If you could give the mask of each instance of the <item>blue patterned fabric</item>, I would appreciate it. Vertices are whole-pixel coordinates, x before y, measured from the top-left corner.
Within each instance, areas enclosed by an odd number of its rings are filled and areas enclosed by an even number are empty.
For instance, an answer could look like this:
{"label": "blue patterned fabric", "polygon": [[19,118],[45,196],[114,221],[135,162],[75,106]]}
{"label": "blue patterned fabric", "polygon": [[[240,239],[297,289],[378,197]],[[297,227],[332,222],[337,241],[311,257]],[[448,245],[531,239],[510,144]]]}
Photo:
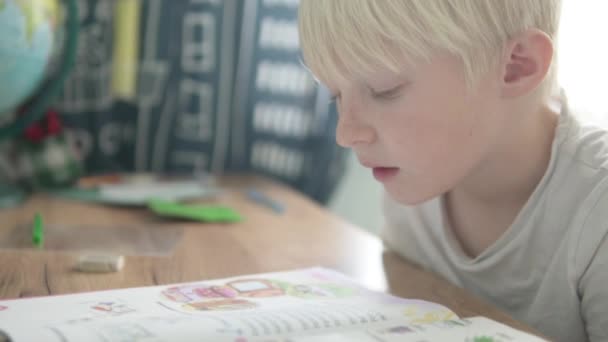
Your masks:
{"label": "blue patterned fabric", "polygon": [[114,98],[111,89],[111,75],[114,1],[104,0],[79,0],[81,19],[78,62],[66,85],[58,107],[65,123],[86,159],[86,168],[89,172],[114,171],[194,172],[205,170],[217,174],[236,172],[252,172],[267,175],[288,184],[321,202],[326,202],[342,173],[346,155],[335,143],[334,134],[336,117],[329,105],[329,95],[317,86],[300,62],[297,37],[297,0],[141,0],[139,52],[139,71],[137,77],[137,96],[129,100]]}

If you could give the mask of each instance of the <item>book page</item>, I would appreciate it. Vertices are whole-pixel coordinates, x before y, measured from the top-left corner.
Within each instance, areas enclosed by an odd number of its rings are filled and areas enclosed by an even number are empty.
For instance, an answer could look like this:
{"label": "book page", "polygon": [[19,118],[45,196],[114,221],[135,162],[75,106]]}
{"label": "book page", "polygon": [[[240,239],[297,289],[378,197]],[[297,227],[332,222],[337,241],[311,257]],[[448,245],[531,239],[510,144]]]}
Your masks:
{"label": "book page", "polygon": [[541,342],[545,340],[518,330],[484,317],[472,317],[474,318],[448,320],[425,324],[412,324],[393,322],[354,331],[336,332],[287,338],[279,342],[516,342]]}
{"label": "book page", "polygon": [[0,301],[0,329],[15,341],[125,341],[129,340],[148,341],[216,341],[245,342],[263,338],[267,342],[293,336],[347,331],[379,325],[396,320],[406,323],[422,324],[458,318],[452,311],[440,305],[418,300],[407,300],[366,289],[339,273],[323,268],[312,268],[294,271],[271,273],[192,283],[97,292],[6,301]]}

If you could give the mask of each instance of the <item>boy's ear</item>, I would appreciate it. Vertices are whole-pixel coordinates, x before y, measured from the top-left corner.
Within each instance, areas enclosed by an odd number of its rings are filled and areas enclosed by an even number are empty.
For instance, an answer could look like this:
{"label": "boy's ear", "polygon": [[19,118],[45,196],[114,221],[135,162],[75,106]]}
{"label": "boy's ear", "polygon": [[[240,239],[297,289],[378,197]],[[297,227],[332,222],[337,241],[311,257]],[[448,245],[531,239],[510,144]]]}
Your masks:
{"label": "boy's ear", "polygon": [[553,57],[553,43],[550,37],[542,31],[535,29],[527,30],[511,39],[507,44],[503,61],[502,76],[502,93],[504,97],[517,97],[530,93],[540,85],[547,75],[551,65]]}

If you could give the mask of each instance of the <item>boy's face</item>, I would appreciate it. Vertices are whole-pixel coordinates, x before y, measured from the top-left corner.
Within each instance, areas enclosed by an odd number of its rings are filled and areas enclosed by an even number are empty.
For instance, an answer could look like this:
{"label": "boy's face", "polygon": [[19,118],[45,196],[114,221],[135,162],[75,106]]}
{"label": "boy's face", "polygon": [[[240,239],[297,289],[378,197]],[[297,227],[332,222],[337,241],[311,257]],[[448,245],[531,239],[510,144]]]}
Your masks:
{"label": "boy's face", "polygon": [[372,169],[374,175],[384,186],[387,192],[399,202],[410,205],[420,203],[449,191],[463,182],[477,169],[484,167],[484,159],[498,142],[505,115],[500,110],[499,81],[495,78],[488,76],[478,82],[473,90],[469,90],[465,81],[462,64],[454,56],[438,55],[428,63],[406,68],[399,75],[381,70],[356,80],[336,82],[324,80],[336,98],[339,114],[337,141],[340,145],[353,149],[362,165]]}

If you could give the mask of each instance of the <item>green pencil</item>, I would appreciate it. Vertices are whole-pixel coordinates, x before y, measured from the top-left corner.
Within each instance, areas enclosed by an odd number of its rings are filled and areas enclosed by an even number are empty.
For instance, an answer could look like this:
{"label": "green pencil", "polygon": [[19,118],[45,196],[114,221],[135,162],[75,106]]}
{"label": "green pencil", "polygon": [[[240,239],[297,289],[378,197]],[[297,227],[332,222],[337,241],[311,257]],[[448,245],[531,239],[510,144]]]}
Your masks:
{"label": "green pencil", "polygon": [[44,239],[44,231],[42,217],[40,213],[36,213],[34,217],[34,219],[32,231],[32,241],[36,246],[40,247],[43,245]]}

